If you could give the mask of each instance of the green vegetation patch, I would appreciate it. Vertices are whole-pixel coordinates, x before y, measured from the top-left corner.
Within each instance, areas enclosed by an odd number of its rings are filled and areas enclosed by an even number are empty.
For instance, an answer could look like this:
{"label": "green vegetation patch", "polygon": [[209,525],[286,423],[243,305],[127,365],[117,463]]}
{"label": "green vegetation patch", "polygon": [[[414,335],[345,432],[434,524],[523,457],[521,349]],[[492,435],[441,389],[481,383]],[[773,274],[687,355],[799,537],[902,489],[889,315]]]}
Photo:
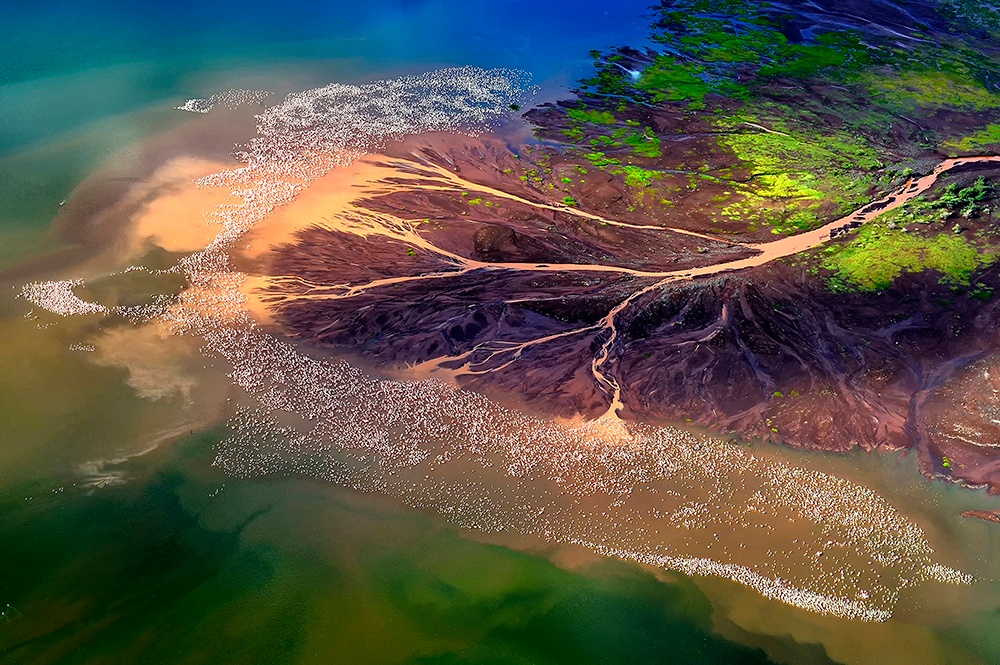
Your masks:
{"label": "green vegetation patch", "polygon": [[[707,94],[713,93],[734,99],[746,100],[754,97],[758,87],[775,79],[788,78],[811,79],[821,77],[839,81],[871,64],[871,50],[857,33],[846,31],[833,31],[821,34],[813,41],[791,44],[779,25],[781,15],[769,16],[767,4],[736,1],[708,5],[701,0],[673,0],[664,10],[654,40],[666,46],[669,53],[658,57],[641,74],[635,86],[656,101],[688,101],[691,109],[705,108]],[[603,82],[599,78],[593,82],[599,85]]]}
{"label": "green vegetation patch", "polygon": [[967,218],[990,210],[989,203],[993,200],[996,187],[984,177],[981,176],[969,186],[962,188],[956,183],[950,183],[936,200],[929,200],[921,197],[892,212],[886,218],[891,224],[923,223],[942,222],[955,215]]}
{"label": "green vegetation patch", "polygon": [[596,167],[604,169],[603,168],[609,165],[620,165],[622,161],[616,158],[607,157],[604,152],[592,152],[584,155],[584,157]]}
{"label": "green vegetation patch", "polygon": [[944,148],[966,153],[989,148],[995,148],[1000,145],[1000,124],[991,124],[982,130],[958,139],[958,138],[946,141],[942,145]]}
{"label": "green vegetation patch", "polygon": [[567,115],[573,120],[579,122],[583,122],[595,124],[612,125],[616,124],[617,120],[612,113],[605,111],[589,109],[567,109]]}
{"label": "green vegetation patch", "polygon": [[661,141],[651,129],[647,127],[641,132],[635,130],[624,139],[625,144],[632,146],[634,153],[640,156],[650,158],[658,158],[661,154]]}
{"label": "green vegetation patch", "polygon": [[813,187],[817,182],[816,176],[810,173],[793,174],[785,173],[761,175],[758,179],[759,186],[754,190],[754,194],[763,198],[782,199],[815,200],[820,200],[824,198],[824,193]]}
{"label": "green vegetation patch", "polygon": [[645,169],[637,166],[629,165],[621,166],[621,171],[625,176],[625,184],[631,187],[640,188],[649,187],[655,179],[660,179],[660,173],[656,171]]}
{"label": "green vegetation patch", "polygon": [[766,78],[779,77],[799,78],[803,79],[823,76],[842,79],[848,74],[858,71],[871,63],[871,53],[861,42],[860,36],[852,32],[838,31],[821,34],[815,43],[783,44],[775,59],[764,65],[759,72],[759,76]]}
{"label": "green vegetation patch", "polygon": [[590,145],[599,148],[614,148],[621,147],[622,143],[609,136],[601,135],[590,140]]}
{"label": "green vegetation patch", "polygon": [[692,109],[705,109],[705,97],[713,89],[702,76],[705,67],[680,62],[670,55],[661,55],[656,58],[653,63],[643,70],[636,84],[637,89],[647,92],[654,102],[663,102],[686,101]]}
{"label": "green vegetation patch", "polygon": [[967,73],[954,71],[920,70],[914,71],[891,71],[884,75],[869,74],[864,78],[875,100],[894,108],[910,110],[920,107],[934,109],[947,108],[970,111],[1000,108],[1000,96],[992,93]]}
{"label": "green vegetation patch", "polygon": [[[865,225],[851,242],[845,245],[829,247],[824,253],[823,267],[834,272],[829,282],[832,289],[871,291],[887,289],[903,273],[915,273],[930,269],[940,272],[942,283],[954,286],[969,285],[970,278],[977,269],[993,263],[997,255],[993,250],[977,248],[957,232],[962,229],[958,224],[952,231],[923,236],[904,231],[906,225],[921,224],[939,226],[956,215],[968,217],[988,212],[995,190],[992,183],[981,177],[968,187],[960,188],[957,183],[951,183],[935,201],[919,198],[883,216],[878,222]],[[973,296],[986,299],[992,297],[992,290],[976,286]]]}
{"label": "green vegetation patch", "polygon": [[878,154],[861,138],[842,130],[820,134],[786,124],[776,115],[763,117],[740,114],[716,123],[723,130],[718,143],[732,151],[750,174],[750,179],[740,187],[743,198],[720,209],[722,218],[774,225],[776,232],[791,232],[814,228],[821,223],[816,211],[821,203],[828,203],[845,212],[866,200],[873,177],[867,174],[882,166]]}
{"label": "green vegetation patch", "polygon": [[832,131],[827,134],[821,134],[791,125],[783,117],[782,109],[766,107],[767,114],[754,115],[743,113],[718,122],[719,130],[730,130],[720,136],[719,142],[728,147],[743,161],[753,165],[753,173],[774,173],[787,172],[789,168],[811,172],[829,170],[876,169],[883,166],[878,154],[864,139],[847,132]]}
{"label": "green vegetation patch", "polygon": [[972,185],[959,189],[958,183],[952,183],[947,186],[944,192],[932,205],[949,211],[953,213],[957,212],[964,217],[969,217],[988,209],[986,203],[993,198],[996,189],[994,185],[981,175]]}
{"label": "green vegetation patch", "polygon": [[881,226],[869,225],[862,228],[855,240],[824,257],[823,267],[834,272],[829,285],[835,290],[879,291],[890,287],[902,273],[916,273],[934,269],[942,274],[942,283],[953,285],[968,285],[971,275],[978,269],[993,262],[995,257],[987,252],[981,252],[959,235],[943,233],[929,239]]}

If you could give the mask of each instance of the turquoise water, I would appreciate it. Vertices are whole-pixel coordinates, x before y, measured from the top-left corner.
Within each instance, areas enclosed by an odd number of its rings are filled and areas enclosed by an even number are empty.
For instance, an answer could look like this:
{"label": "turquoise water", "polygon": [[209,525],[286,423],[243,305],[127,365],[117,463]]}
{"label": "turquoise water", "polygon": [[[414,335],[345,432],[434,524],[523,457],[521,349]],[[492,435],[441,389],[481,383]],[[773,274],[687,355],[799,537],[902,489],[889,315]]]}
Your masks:
{"label": "turquoise water", "polygon": [[[44,8],[1,9],[0,30],[0,388],[0,663],[241,663],[245,662],[430,663],[993,663],[998,656],[995,582],[987,581],[973,611],[961,610],[944,592],[941,607],[905,606],[899,619],[877,626],[821,617],[769,601],[728,581],[687,578],[528,538],[490,539],[394,501],[288,475],[235,479],[211,464],[240,395],[191,339],[126,336],[132,356],[90,355],[70,347],[79,340],[131,330],[125,323],[35,318],[13,288],[29,280],[76,274],[87,253],[63,260],[71,236],[50,233],[50,225],[79,184],[102,168],[111,180],[130,179],[134,152],[198,118],[172,107],[234,86],[288,92],[332,81],[357,82],[448,65],[513,66],[532,71],[545,99],[586,71],[589,49],[642,41],[645,3],[405,2],[307,4],[291,9],[251,3],[53,3]],[[939,543],[960,537],[967,547],[949,554],[960,560],[993,549],[997,537],[986,523],[956,523],[955,510],[970,503],[954,488],[930,487],[905,460],[854,458],[836,460],[800,459],[887,490],[889,496],[923,517]],[[102,300],[147,289],[147,285],[92,284]],[[137,359],[159,358],[171,373],[133,374]],[[996,561],[987,556],[973,571],[991,580],[1000,575]],[[183,386],[173,394],[148,394],[150,384]],[[145,256],[144,265],[170,265],[175,257]]]}
{"label": "turquoise water", "polygon": [[269,3],[239,2],[201,3],[61,2],[0,8],[0,268],[29,252],[37,253],[53,247],[42,235],[61,204],[90,171],[136,141],[187,119],[172,109],[189,98],[206,96],[234,87],[265,89],[281,94],[331,82],[359,82],[450,65],[507,66],[531,70],[537,82],[556,88],[575,80],[588,66],[587,50],[622,43],[641,43],[647,31],[644,0],[615,3],[532,3],[522,0],[474,3],[437,0],[426,2],[365,2],[297,3],[294,9]]}

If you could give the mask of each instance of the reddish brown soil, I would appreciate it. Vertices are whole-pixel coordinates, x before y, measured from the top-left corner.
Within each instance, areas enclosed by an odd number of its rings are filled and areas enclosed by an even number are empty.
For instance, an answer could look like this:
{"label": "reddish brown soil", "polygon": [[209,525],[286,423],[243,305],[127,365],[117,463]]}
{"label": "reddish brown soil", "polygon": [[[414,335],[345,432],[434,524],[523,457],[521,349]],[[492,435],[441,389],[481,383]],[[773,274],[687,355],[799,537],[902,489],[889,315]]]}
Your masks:
{"label": "reddish brown soil", "polygon": [[962,516],[968,518],[976,518],[991,522],[1000,523],[1000,513],[997,511],[974,510],[963,511]]}
{"label": "reddish brown soil", "polygon": [[[984,301],[940,285],[936,274],[907,275],[884,293],[833,294],[823,278],[792,262],[777,261],[749,270],[663,286],[635,299],[615,318],[616,337],[605,369],[621,387],[622,418],[695,423],[723,432],[822,450],[917,448],[924,472],[1000,491],[1000,430],[982,429],[977,446],[943,434],[942,424],[963,426],[947,389],[965,369],[992,356],[999,348],[1000,300]],[[607,411],[612,395],[591,370],[610,333],[598,324],[621,302],[658,279],[616,273],[487,269],[371,289],[342,299],[292,299],[274,307],[278,322],[289,332],[310,343],[351,349],[388,368],[437,366],[470,388],[519,396],[538,409],[563,416],[597,416]],[[433,137],[394,147],[396,156],[417,154],[430,163],[445,165],[469,182],[515,194],[529,203],[470,204],[478,192],[404,190],[363,202],[361,208],[419,222],[420,236],[456,255],[488,263],[597,264],[660,271],[719,263],[753,253],[706,219],[680,213],[628,212],[634,193],[599,171],[589,171],[583,209],[614,220],[686,229],[730,240],[716,242],[680,234],[608,226],[561,211],[537,208],[531,202],[560,202],[562,192],[518,177],[533,168],[552,168],[553,177],[581,162],[541,147],[519,158],[499,141]],[[299,275],[318,285],[356,285],[379,279],[458,270],[438,255],[378,236],[362,238],[335,230],[312,227],[265,259],[264,274]],[[1000,291],[997,267],[977,276],[977,280]],[[538,344],[529,343],[562,332],[565,336]]]}

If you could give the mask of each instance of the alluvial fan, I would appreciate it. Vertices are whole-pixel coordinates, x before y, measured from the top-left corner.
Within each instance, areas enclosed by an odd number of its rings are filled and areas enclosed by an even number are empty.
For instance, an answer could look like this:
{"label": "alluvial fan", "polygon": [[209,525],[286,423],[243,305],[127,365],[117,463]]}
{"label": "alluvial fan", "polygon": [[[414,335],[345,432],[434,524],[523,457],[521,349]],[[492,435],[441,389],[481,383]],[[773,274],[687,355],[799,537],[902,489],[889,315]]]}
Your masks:
{"label": "alluvial fan", "polygon": [[[237,154],[244,166],[201,179],[202,187],[228,187],[242,203],[217,207],[208,217],[223,227],[211,245],[179,262],[190,286],[157,316],[174,332],[204,338],[206,352],[230,364],[232,381],[257,400],[261,409],[241,413],[231,422],[235,434],[220,446],[216,463],[233,475],[304,474],[398,497],[410,505],[435,509],[462,526],[489,531],[513,531],[586,546],[598,552],[697,575],[719,575],[752,587],[766,596],[818,612],[877,621],[889,618],[903,588],[924,580],[969,584],[970,577],[937,563],[923,531],[871,490],[832,476],[766,460],[725,442],[675,429],[625,425],[612,416],[574,426],[529,417],[438,381],[377,380],[342,362],[319,361],[257,329],[242,305],[242,275],[231,269],[228,252],[242,235],[329,170],[380,149],[388,140],[431,131],[478,132],[487,130],[532,96],[526,73],[467,67],[357,86],[335,84],[291,95],[259,116],[258,136]],[[79,300],[72,292],[75,281],[25,286],[27,299],[60,315],[107,313],[107,308]]]}

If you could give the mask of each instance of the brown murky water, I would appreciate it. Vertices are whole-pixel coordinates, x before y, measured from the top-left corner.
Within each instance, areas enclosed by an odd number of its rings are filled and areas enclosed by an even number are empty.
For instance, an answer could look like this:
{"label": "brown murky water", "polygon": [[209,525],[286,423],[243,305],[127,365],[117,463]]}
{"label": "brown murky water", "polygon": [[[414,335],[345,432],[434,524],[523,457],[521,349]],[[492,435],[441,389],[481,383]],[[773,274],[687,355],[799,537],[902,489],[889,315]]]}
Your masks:
{"label": "brown murky water", "polygon": [[[613,417],[585,423],[546,421],[436,380],[404,381],[375,377],[334,359],[317,358],[255,328],[240,296],[249,290],[246,280],[211,261],[188,263],[187,273],[159,273],[185,254],[201,251],[219,231],[202,217],[228,202],[237,210],[248,201],[230,200],[226,189],[199,189],[188,183],[226,164],[185,157],[180,149],[108,206],[108,222],[99,226],[100,250],[61,275],[35,270],[30,279],[86,277],[87,287],[58,292],[58,297],[79,296],[109,309],[77,317],[59,317],[18,298],[3,305],[7,366],[2,389],[8,445],[1,461],[11,487],[20,487],[57,463],[66,482],[45,492],[81,491],[74,502],[129,487],[156,485],[156,465],[177,466],[169,451],[179,437],[228,420],[233,434],[220,437],[214,451],[182,459],[186,483],[226,495],[227,508],[207,508],[204,497],[183,499],[217,524],[232,525],[242,520],[239,497],[261,488],[277,508],[249,540],[294,539],[322,554],[320,543],[337,532],[340,506],[354,502],[355,514],[411,513],[385,504],[410,506],[415,520],[454,525],[473,542],[484,540],[539,554],[586,577],[604,557],[634,562],[673,584],[678,570],[690,574],[712,603],[714,629],[731,640],[764,648],[777,661],[802,655],[779,637],[823,645],[833,660],[855,663],[985,662],[1000,649],[989,631],[998,599],[992,526],[961,521],[955,508],[986,499],[921,479],[905,460],[858,455],[835,458],[720,441],[695,432],[623,424]],[[328,214],[352,200],[353,185],[371,181],[374,172],[357,163],[320,180],[284,208],[268,209],[250,235],[233,234],[233,243],[272,244],[321,208]],[[320,479],[355,493],[294,481],[276,480],[288,476]],[[94,207],[84,207],[77,220],[93,220]],[[321,506],[309,517],[301,511],[303,503]],[[276,205],[285,204],[286,191],[276,188]],[[411,526],[393,526],[404,541]],[[391,615],[391,602],[374,614]],[[74,442],[60,450],[61,437]]]}

